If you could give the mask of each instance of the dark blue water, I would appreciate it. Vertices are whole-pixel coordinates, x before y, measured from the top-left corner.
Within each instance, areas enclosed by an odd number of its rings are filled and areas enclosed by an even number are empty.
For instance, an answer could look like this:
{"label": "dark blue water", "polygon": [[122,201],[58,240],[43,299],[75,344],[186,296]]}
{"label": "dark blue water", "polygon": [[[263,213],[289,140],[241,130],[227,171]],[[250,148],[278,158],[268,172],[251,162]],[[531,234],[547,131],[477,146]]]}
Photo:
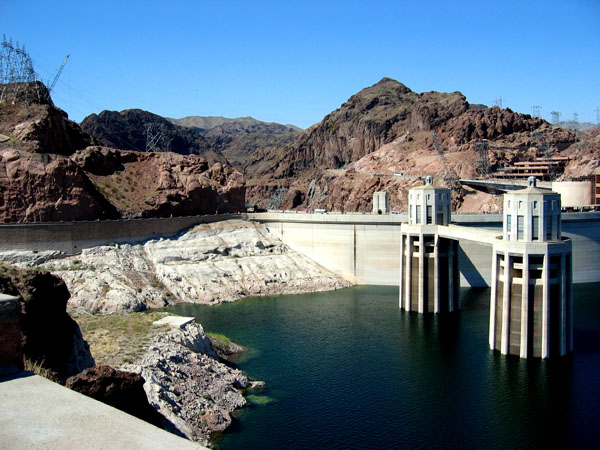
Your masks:
{"label": "dark blue water", "polygon": [[266,381],[268,388],[249,397],[252,406],[239,411],[236,425],[232,431],[217,438],[214,443],[220,449],[274,449],[319,448],[328,449],[451,448],[597,448],[600,443],[600,283],[574,286],[575,308],[575,351],[571,356],[552,361],[528,360],[504,356],[488,349],[489,290],[462,289],[463,309],[459,314],[439,315],[419,315],[398,310],[397,288],[366,286],[319,294],[248,299],[237,303],[214,306],[182,305],[171,309],[174,313],[195,316],[207,331],[222,333],[251,349],[239,366],[253,378]]}

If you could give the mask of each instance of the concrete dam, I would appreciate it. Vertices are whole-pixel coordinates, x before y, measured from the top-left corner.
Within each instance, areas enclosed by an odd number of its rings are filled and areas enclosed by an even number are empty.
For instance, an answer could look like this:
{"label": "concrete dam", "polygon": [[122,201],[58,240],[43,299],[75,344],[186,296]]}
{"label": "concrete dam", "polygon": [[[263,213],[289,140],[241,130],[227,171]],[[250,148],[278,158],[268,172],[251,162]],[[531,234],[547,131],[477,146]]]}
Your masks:
{"label": "concrete dam", "polygon": [[564,355],[573,350],[573,282],[599,281],[595,253],[599,246],[598,215],[588,213],[563,220],[560,194],[537,187],[535,177],[528,178],[529,187],[505,194],[502,221],[496,223],[491,216],[478,217],[469,215],[462,225],[451,224],[451,193],[449,189],[433,185],[433,177],[427,177],[426,184],[409,190],[409,213],[403,219],[389,215],[324,217],[327,215],[258,217],[252,218],[267,224],[287,244],[355,283],[399,285],[399,308],[420,313],[436,313],[458,311],[462,307],[458,285],[491,286],[489,348],[524,358],[532,357],[545,358]]}
{"label": "concrete dam", "polygon": [[[330,213],[326,214],[311,214],[291,212],[269,212],[265,213],[248,213],[248,219],[262,223],[292,248],[310,257],[325,267],[358,284],[400,285],[400,243],[402,227],[408,224],[408,214],[395,215],[349,214]],[[600,282],[600,212],[580,213],[563,213],[561,219],[562,235],[571,239],[573,258],[573,283]],[[492,247],[482,242],[473,241],[472,238],[459,240],[458,249],[461,287],[491,287]],[[502,214],[453,214],[450,229],[455,228],[456,236],[463,227],[473,228],[473,232],[481,231],[502,236]]]}

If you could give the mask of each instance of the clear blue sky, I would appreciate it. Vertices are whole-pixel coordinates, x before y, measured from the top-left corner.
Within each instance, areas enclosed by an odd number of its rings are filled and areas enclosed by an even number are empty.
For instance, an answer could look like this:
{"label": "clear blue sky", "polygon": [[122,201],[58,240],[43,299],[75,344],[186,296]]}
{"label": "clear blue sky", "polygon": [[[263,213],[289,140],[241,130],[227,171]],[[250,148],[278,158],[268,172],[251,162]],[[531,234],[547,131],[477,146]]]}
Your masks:
{"label": "clear blue sky", "polygon": [[541,105],[542,118],[550,119],[550,112],[557,109],[567,121],[577,111],[580,121],[596,122],[596,108],[600,106],[600,0],[583,0],[373,1],[259,1],[174,1],[1,0],[0,5],[0,31],[26,46],[43,81],[51,80],[67,53],[72,54],[53,93],[54,101],[76,121],[104,109],[117,110],[140,108],[165,116],[178,118],[189,115],[252,116],[258,119],[308,127],[339,106],[353,94],[386,76],[399,80],[414,91],[461,91],[470,102],[491,105],[501,95],[504,107],[530,114],[532,105]]}

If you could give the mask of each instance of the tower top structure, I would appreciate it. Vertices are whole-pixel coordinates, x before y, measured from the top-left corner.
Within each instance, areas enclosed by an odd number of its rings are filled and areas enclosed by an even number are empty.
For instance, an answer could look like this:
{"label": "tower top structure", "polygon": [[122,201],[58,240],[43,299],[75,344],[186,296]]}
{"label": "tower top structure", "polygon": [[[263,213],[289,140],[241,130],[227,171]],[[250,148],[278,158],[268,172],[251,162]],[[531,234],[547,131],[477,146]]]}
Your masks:
{"label": "tower top structure", "polygon": [[451,193],[450,189],[440,186],[433,185],[433,176],[426,176],[424,185],[413,188],[409,190],[409,224],[436,225],[449,225],[451,217],[450,209],[451,199]]}
{"label": "tower top structure", "polygon": [[527,188],[504,194],[504,240],[509,241],[538,242],[555,241],[561,241],[560,221],[561,217],[561,199],[559,194],[550,190],[538,188],[535,177],[529,177]]}

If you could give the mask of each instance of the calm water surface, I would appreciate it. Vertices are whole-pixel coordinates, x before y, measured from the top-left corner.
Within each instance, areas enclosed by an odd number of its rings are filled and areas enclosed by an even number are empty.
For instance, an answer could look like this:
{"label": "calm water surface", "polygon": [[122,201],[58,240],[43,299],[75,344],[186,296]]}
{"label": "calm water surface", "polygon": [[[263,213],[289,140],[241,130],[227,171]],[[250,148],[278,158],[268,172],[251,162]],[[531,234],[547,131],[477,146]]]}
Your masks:
{"label": "calm water surface", "polygon": [[575,308],[575,353],[571,356],[553,361],[523,360],[489,351],[488,340],[489,289],[462,289],[463,307],[461,313],[437,316],[408,313],[398,309],[397,287],[364,286],[326,293],[249,299],[236,303],[215,306],[181,305],[170,310],[178,314],[195,316],[207,331],[222,333],[251,349],[238,366],[254,379],[266,381],[268,388],[248,397],[252,406],[239,411],[235,428],[214,441],[218,449],[281,449],[312,448],[335,449],[444,448],[455,447],[480,449],[503,448],[598,448],[600,442],[600,283],[574,286]]}

